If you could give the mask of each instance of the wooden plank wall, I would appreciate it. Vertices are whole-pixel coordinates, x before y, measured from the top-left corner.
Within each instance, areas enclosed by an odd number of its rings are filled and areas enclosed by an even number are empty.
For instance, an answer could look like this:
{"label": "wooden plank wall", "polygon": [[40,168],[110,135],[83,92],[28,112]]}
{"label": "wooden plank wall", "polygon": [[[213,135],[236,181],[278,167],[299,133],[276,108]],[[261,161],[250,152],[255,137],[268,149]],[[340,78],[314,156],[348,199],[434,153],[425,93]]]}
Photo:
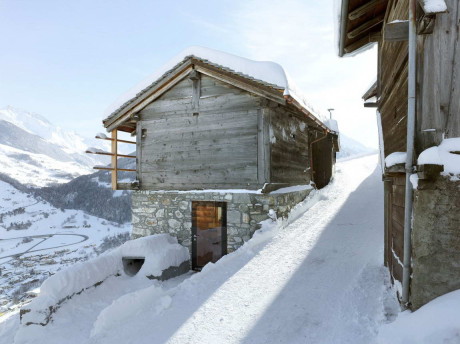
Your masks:
{"label": "wooden plank wall", "polygon": [[308,134],[309,128],[306,123],[305,115],[292,113],[283,107],[278,107],[274,108],[270,108],[270,126],[269,131],[271,151],[271,170],[270,174],[272,183],[308,184],[310,182],[309,161],[309,143]]}
{"label": "wooden plank wall", "polygon": [[387,209],[386,208],[388,231],[386,238],[387,242],[385,246],[388,247],[388,253],[386,256],[387,261],[385,262],[388,267],[393,278],[401,282],[402,282],[402,278],[403,268],[401,264],[403,262],[404,224],[405,178],[405,174],[398,174],[385,178],[390,183],[389,198],[386,203]]}
{"label": "wooden plank wall", "polygon": [[[416,156],[429,147],[440,144],[444,137],[460,137],[460,34],[458,28],[460,13],[458,0],[447,0],[448,13],[440,14],[436,16],[433,34],[417,35],[417,111],[415,141],[415,148]],[[379,94],[381,95],[380,108],[385,146],[385,157],[394,151],[406,151],[407,80],[407,42],[391,42],[383,41],[379,46],[379,69],[380,77]],[[388,8],[386,23],[398,19],[403,20],[408,19],[408,1],[400,1],[392,0]],[[423,13],[420,6],[417,13],[419,18]]]}
{"label": "wooden plank wall", "polygon": [[[384,143],[385,156],[397,151],[406,151],[407,105],[408,47],[408,42],[392,42],[382,41],[379,45],[379,87],[380,100],[379,101],[379,110],[381,115]],[[408,1],[399,1],[391,0],[388,6],[386,23],[396,20],[408,20]]]}
{"label": "wooden plank wall", "polygon": [[258,117],[261,99],[237,88],[209,77],[202,75],[198,110],[192,104],[192,81],[186,78],[141,111],[141,125],[144,132],[141,142],[140,173],[141,188],[146,189],[157,189],[230,188],[259,188],[258,175]]}
{"label": "wooden plank wall", "polygon": [[[459,0],[447,0],[448,13],[440,14],[436,16],[435,26],[432,34],[418,36],[418,84],[417,119],[416,152],[419,153],[425,149],[434,145],[439,145],[445,132],[445,137],[460,137],[460,36],[458,28],[459,16]],[[423,131],[428,129],[434,129],[437,131]]]}

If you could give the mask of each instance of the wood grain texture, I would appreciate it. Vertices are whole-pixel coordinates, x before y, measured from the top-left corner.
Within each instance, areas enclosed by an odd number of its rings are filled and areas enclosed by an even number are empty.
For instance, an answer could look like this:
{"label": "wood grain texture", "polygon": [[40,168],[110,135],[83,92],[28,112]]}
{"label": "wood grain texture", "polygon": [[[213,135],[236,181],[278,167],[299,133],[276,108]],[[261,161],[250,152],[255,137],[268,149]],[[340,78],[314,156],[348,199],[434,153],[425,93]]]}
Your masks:
{"label": "wood grain texture", "polygon": [[[260,98],[202,74],[199,91],[193,91],[193,81],[188,79],[182,81],[166,93],[158,100],[150,104],[141,112],[142,127],[147,132],[141,143],[140,174],[142,188],[157,189],[184,189],[209,188],[218,185],[229,185],[245,188],[249,184],[259,184],[258,166],[258,145],[260,113]],[[193,100],[193,92],[200,95],[198,109]]]}
{"label": "wood grain texture", "polygon": [[270,123],[269,134],[270,146],[271,166],[270,170],[271,182],[278,183],[292,183],[307,184],[310,182],[308,146],[309,141],[308,136],[308,127],[306,124],[306,117],[286,110],[284,107],[270,108]]}

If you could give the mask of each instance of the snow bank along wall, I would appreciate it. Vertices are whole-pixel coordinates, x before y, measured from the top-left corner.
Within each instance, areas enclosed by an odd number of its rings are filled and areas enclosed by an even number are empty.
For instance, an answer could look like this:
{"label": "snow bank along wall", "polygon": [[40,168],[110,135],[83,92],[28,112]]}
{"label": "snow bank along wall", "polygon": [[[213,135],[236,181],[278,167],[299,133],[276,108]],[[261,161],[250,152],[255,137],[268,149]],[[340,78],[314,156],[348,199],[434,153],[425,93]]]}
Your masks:
{"label": "snow bank along wall", "polygon": [[[412,266],[409,301],[415,310],[432,299],[460,287],[459,251],[460,233],[460,196],[458,178],[460,173],[459,146],[454,143],[450,149],[441,154],[448,159],[419,160],[422,153],[431,147],[439,146],[439,150],[448,140],[460,140],[460,57],[458,50],[460,35],[458,28],[459,5],[457,0],[437,0],[433,1],[417,1],[416,18],[417,28],[416,115],[414,148],[415,158],[413,162],[419,180],[418,187],[413,191],[414,203],[412,211]],[[351,0],[342,2],[345,7],[341,31],[341,54],[355,52],[370,42],[378,43],[378,80],[374,91],[366,93],[365,98],[376,96],[376,102],[369,102],[368,106],[378,108],[383,140],[382,155],[388,159],[391,154],[406,151],[408,87],[408,23],[409,1],[390,0],[381,2]],[[385,192],[385,263],[389,268],[394,280],[402,283],[402,275],[405,192],[404,164],[388,164],[384,174]],[[367,25],[372,22],[379,25]]]}
{"label": "snow bank along wall", "polygon": [[[157,80],[144,87],[103,122],[108,131],[126,131],[136,135],[136,189],[133,193],[133,236],[137,237],[160,233],[169,233],[177,237],[182,244],[190,249],[193,267],[196,257],[212,256],[211,262],[221,255],[236,249],[251,237],[260,221],[267,219],[269,209],[273,209],[280,216],[285,215],[295,204],[307,197],[312,181],[319,187],[325,186],[332,177],[338,145],[337,128],[331,129],[307,108],[304,101],[293,97],[282,68],[274,63],[256,62],[223,53],[200,48],[196,52],[208,55],[208,59],[187,55]],[[260,70],[265,71],[256,77],[276,77],[283,85],[273,84],[247,75]],[[302,185],[302,188],[279,194],[270,192],[279,189]],[[208,60],[216,55],[221,63],[227,62],[232,66],[223,66]],[[248,63],[258,68],[247,68],[247,74],[242,74],[240,67],[246,70]],[[122,188],[121,184],[112,180],[114,188]],[[208,248],[201,247],[204,241]]]}
{"label": "snow bank along wall", "polygon": [[[91,288],[96,288],[110,278],[117,278],[121,276],[131,277],[135,279],[154,279],[163,280],[183,274],[189,270],[189,254],[187,249],[177,243],[177,239],[165,234],[128,241],[117,248],[88,261],[76,264],[51,276],[42,284],[39,296],[23,308],[20,313],[21,323],[26,326],[33,325],[46,326],[52,319],[53,314],[68,300]],[[135,257],[142,258],[143,264],[133,271],[127,270],[123,260],[126,257]]]}

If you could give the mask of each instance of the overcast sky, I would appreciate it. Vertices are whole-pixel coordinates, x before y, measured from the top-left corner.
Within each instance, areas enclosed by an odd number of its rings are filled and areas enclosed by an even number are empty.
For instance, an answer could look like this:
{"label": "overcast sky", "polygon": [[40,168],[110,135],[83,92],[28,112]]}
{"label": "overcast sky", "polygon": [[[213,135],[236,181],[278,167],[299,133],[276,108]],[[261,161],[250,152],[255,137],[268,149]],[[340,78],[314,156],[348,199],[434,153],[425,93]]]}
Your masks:
{"label": "overcast sky", "polygon": [[87,0],[71,1],[49,0],[0,0],[0,108],[9,105],[41,114],[55,124],[88,137],[102,130],[101,122],[104,111],[117,97],[146,77],[186,47],[192,45],[201,45],[257,60],[271,60],[281,64],[305,93],[314,107],[324,113],[332,107],[342,132],[369,146],[377,147],[377,133],[374,110],[363,108],[361,96],[376,78],[376,48],[351,58],[337,58],[335,44],[335,17],[332,0],[289,0],[281,1],[261,0],[177,1],[147,1]]}

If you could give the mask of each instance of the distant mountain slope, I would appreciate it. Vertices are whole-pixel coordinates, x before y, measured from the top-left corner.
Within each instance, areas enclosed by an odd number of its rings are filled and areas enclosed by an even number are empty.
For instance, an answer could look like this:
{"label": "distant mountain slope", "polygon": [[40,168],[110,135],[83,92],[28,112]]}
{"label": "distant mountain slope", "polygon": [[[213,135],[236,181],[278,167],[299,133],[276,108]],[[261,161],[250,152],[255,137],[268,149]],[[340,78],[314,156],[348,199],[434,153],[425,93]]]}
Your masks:
{"label": "distant mountain slope", "polygon": [[9,107],[0,110],[0,156],[1,172],[10,176],[24,184],[35,186],[44,186],[59,183],[64,183],[78,176],[93,172],[92,166],[106,162],[103,157],[85,154],[85,150],[88,146],[92,146],[103,149],[107,149],[107,143],[92,139],[85,139],[74,133],[63,130],[53,125],[42,116],[22,110]]}
{"label": "distant mountain slope", "polygon": [[77,133],[65,130],[51,123],[45,118],[38,114],[24,110],[15,108],[9,106],[4,109],[0,109],[0,119],[9,122],[22,129],[32,134],[39,136],[46,141],[57,146],[68,154],[76,154],[80,156],[86,156],[83,153],[88,146],[98,146],[101,148],[108,147],[108,145],[98,140],[84,138],[77,134]]}
{"label": "distant mountain slope", "polygon": [[368,154],[375,153],[379,151],[373,148],[368,147],[355,140],[344,134],[340,133],[339,140],[340,138],[340,152],[337,153],[337,158],[343,158]]}
{"label": "distant mountain slope", "polygon": [[124,223],[131,220],[131,193],[128,191],[112,191],[110,183],[110,177],[109,173],[100,171],[95,173],[78,177],[67,183],[42,188],[33,190],[34,194],[46,200],[54,206],[58,208],[82,210],[89,214],[112,221],[120,223]]}

